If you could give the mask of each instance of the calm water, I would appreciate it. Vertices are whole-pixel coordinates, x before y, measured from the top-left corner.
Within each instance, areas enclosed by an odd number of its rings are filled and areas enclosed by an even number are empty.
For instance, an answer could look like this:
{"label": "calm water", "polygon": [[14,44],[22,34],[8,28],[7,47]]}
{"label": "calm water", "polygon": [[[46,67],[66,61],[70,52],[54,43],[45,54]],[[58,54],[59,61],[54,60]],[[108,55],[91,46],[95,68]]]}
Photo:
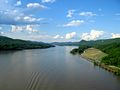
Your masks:
{"label": "calm water", "polygon": [[118,77],[109,72],[105,71],[105,70],[93,65],[93,64],[82,58],[78,55],[72,55],[68,52],[74,47],[54,47],[56,48],[42,49],[27,50],[17,51],[0,51],[0,90],[120,90],[120,77]]}

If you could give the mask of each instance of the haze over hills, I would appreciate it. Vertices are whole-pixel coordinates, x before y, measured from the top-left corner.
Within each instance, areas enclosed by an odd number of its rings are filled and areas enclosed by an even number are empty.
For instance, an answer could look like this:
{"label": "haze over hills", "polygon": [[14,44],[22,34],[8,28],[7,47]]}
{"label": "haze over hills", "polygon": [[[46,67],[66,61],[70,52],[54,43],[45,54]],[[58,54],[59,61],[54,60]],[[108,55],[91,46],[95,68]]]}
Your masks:
{"label": "haze over hills", "polygon": [[112,39],[108,39],[96,40],[89,40],[91,41],[82,40],[79,42],[54,42],[50,44],[61,46],[74,46],[87,45],[92,46],[96,44],[100,44],[98,45],[102,44],[100,45],[104,44],[108,44],[116,42],[120,42],[120,38],[116,38]]}

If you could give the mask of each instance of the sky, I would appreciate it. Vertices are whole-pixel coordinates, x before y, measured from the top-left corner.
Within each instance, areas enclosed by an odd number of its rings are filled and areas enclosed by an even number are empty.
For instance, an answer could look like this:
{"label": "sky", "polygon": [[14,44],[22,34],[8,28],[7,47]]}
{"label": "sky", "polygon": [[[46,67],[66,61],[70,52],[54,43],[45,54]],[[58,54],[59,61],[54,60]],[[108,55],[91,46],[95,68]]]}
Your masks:
{"label": "sky", "polygon": [[90,40],[104,39],[113,38],[120,38],[120,0],[0,0],[0,35],[9,37],[17,39],[31,40],[33,41],[54,42],[64,42],[85,40],[89,41]]}

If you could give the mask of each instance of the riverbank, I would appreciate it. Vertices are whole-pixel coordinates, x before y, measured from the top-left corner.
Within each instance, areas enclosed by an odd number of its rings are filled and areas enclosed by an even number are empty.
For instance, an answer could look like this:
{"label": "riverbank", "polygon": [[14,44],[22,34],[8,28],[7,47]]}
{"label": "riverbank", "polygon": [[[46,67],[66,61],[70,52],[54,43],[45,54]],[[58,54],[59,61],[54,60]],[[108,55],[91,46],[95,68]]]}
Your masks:
{"label": "riverbank", "polygon": [[53,45],[48,43],[40,42],[32,41],[17,39],[13,39],[8,37],[2,36],[0,36],[0,51],[7,50],[19,50],[32,49],[46,49],[44,48],[56,47]]}
{"label": "riverbank", "polygon": [[106,56],[107,56],[107,54],[103,52],[98,49],[93,48],[89,48],[85,50],[81,55],[81,57],[82,57],[88,60],[88,61],[92,61],[90,62],[95,63],[93,64],[101,67],[108,71],[120,76],[120,68],[115,66],[110,65],[106,65],[103,63],[101,63],[102,58]]}

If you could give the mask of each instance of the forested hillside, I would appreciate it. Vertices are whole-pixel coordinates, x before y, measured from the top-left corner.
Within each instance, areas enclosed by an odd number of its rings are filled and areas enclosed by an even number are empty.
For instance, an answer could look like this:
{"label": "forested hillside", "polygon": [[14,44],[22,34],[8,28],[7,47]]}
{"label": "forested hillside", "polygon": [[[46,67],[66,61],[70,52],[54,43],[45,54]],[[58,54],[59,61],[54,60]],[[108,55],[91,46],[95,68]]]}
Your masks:
{"label": "forested hillside", "polygon": [[93,47],[94,48],[96,48],[107,54],[107,56],[103,57],[101,61],[101,63],[103,63],[107,65],[111,65],[115,66],[120,67],[120,38],[115,38],[117,39],[110,39],[104,40],[90,41],[86,42],[88,41],[84,41],[84,45],[83,43],[79,45],[79,48],[75,49],[74,49],[70,52],[74,54],[76,53],[80,53],[79,54],[83,53],[85,49]]}
{"label": "forested hillside", "polygon": [[53,45],[41,42],[25,41],[26,40],[14,39],[3,36],[0,36],[0,50],[16,50],[27,49],[31,49],[42,48],[46,48],[53,47]]}
{"label": "forested hillside", "polygon": [[111,43],[120,42],[120,38],[117,38],[113,39],[108,39],[98,40],[94,40],[88,41],[82,40],[79,42],[53,42],[52,44],[60,46],[76,46],[85,45],[89,46],[98,45],[110,44]]}
{"label": "forested hillside", "polygon": [[103,45],[100,45],[95,48],[97,48],[108,54],[108,56],[104,57],[101,62],[106,64],[109,65],[113,65],[119,67],[120,67],[120,42],[116,42],[116,43],[107,44]]}

